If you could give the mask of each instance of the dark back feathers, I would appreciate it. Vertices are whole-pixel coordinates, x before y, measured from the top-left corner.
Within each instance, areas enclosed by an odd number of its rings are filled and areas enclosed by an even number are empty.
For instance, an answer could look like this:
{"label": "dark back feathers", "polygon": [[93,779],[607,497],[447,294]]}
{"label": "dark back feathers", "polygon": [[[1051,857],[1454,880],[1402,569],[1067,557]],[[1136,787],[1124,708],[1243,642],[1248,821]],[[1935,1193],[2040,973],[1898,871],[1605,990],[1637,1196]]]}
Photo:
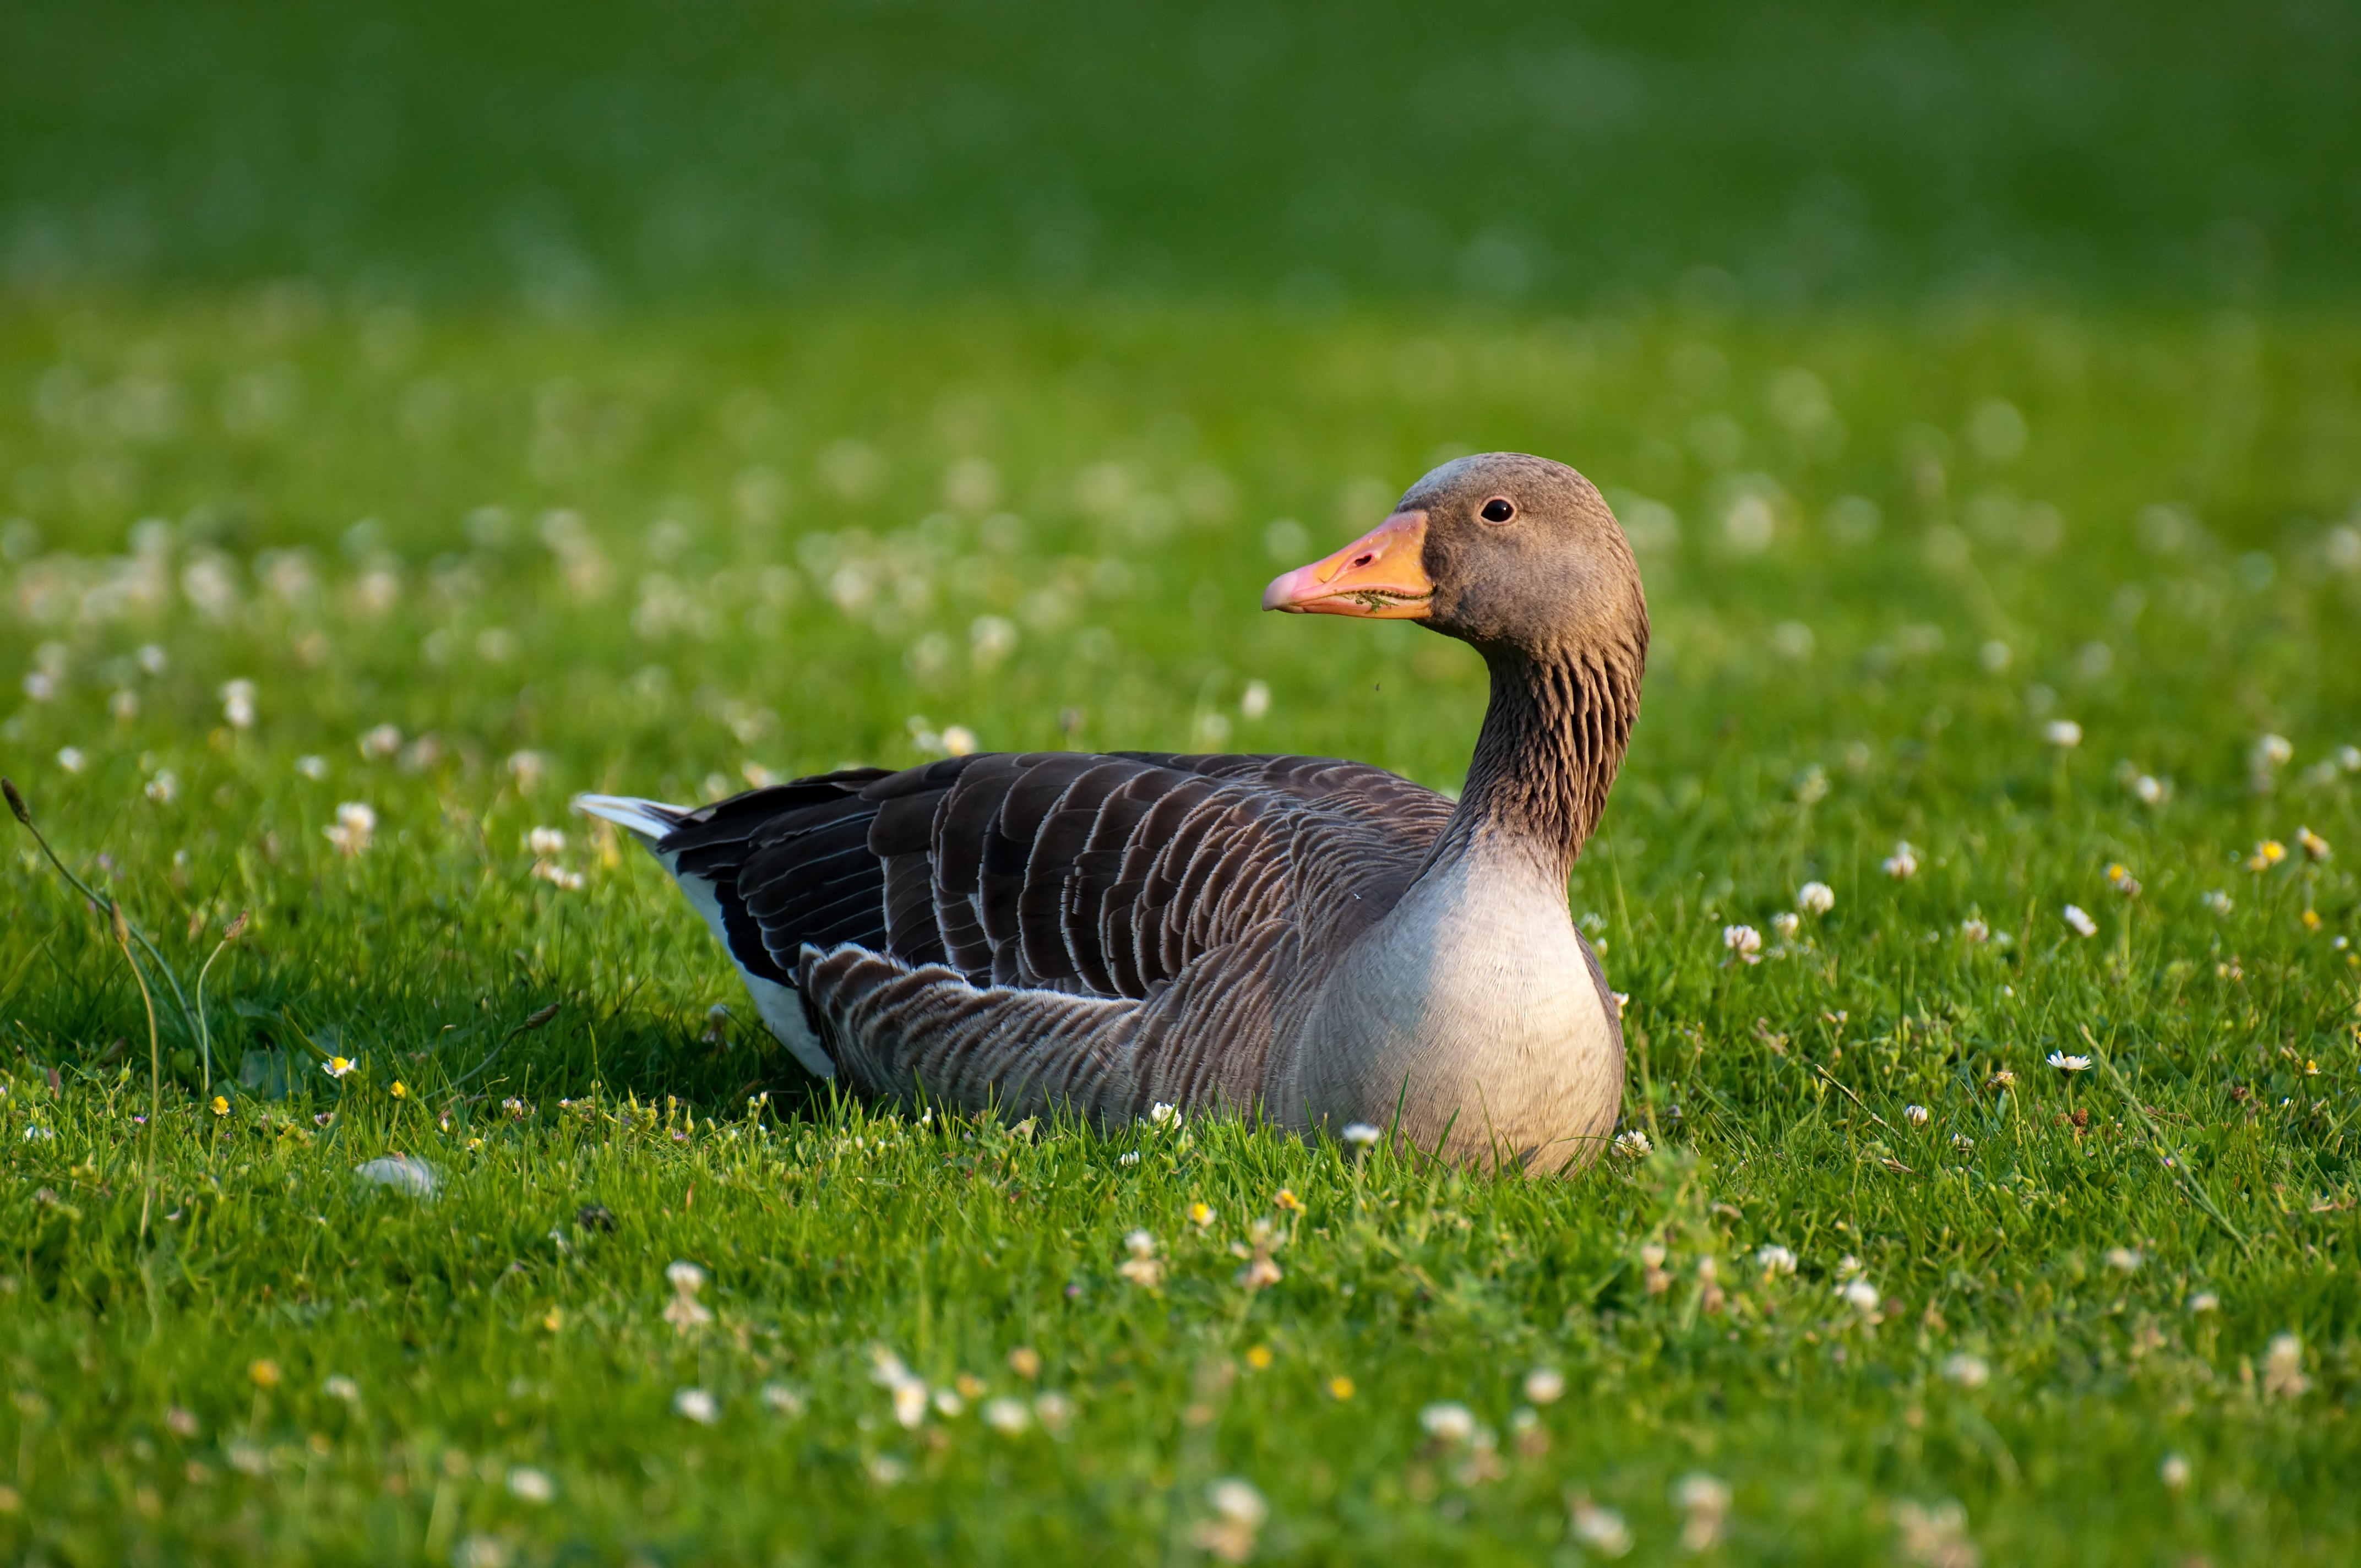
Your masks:
{"label": "dark back feathers", "polygon": [[851,770],[750,792],[692,813],[657,849],[714,886],[732,951],[752,972],[790,984],[801,948],[855,944],[914,964],[944,964],[976,983],[1028,986],[1105,998],[1146,998],[1199,957],[1272,921],[1356,929],[1384,915],[1407,886],[1452,810],[1444,797],[1366,764],[1302,757],[1051,753],[970,755],[901,772]]}

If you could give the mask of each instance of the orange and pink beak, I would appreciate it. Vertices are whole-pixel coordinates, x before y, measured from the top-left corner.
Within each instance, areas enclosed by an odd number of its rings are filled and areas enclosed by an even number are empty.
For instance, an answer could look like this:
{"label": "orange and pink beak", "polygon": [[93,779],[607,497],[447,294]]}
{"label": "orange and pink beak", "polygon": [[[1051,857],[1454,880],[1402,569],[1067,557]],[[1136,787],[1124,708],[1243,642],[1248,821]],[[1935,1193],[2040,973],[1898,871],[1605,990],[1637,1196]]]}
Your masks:
{"label": "orange and pink beak", "polygon": [[1372,532],[1328,557],[1279,576],[1266,588],[1262,602],[1263,609],[1384,619],[1424,619],[1430,614],[1433,586],[1422,564],[1427,521],[1424,511],[1410,510],[1394,513]]}

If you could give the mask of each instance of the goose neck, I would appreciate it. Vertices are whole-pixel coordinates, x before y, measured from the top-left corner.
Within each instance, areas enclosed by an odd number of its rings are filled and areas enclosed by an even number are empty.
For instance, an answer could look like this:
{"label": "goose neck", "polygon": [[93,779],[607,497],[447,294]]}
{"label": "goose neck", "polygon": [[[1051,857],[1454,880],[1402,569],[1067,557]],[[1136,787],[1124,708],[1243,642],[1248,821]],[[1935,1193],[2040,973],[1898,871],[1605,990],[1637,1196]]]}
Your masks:
{"label": "goose neck", "polygon": [[1439,855],[1455,858],[1513,848],[1563,883],[1598,821],[1624,755],[1638,698],[1639,659],[1619,660],[1597,650],[1543,653],[1486,651],[1490,672],[1490,699],[1459,806],[1438,847]]}

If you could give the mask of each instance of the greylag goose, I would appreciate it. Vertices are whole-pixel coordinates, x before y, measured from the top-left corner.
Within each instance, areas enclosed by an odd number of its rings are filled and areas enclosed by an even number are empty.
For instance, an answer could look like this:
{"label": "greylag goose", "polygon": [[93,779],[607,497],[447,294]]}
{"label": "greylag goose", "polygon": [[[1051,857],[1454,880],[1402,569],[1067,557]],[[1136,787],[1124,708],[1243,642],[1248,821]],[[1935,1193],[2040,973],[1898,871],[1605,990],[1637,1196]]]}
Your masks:
{"label": "greylag goose", "polygon": [[1620,530],[1596,488],[1570,466],[1501,453],[1455,460],[1424,477],[1375,531],[1268,585],[1265,609],[1413,620],[1475,646],[1489,666],[1489,703],[1459,801],[1363,763],[1292,756],[1042,753],[968,755],[902,771],[858,769],[796,780],[694,809],[598,795],[576,803],[646,842],[729,950],[768,1027],[807,1069],[870,1094],[1030,1113],[1065,1107],[1120,1127],[1166,1103],[1188,1112],[1225,1107],[1303,1134],[1367,1123],[1458,1162],[1565,1170],[1593,1156],[1618,1119],[1625,1065],[1618,1004],[1567,907],[1567,879],[1618,773],[1638,704],[1649,629],[1639,575]]}

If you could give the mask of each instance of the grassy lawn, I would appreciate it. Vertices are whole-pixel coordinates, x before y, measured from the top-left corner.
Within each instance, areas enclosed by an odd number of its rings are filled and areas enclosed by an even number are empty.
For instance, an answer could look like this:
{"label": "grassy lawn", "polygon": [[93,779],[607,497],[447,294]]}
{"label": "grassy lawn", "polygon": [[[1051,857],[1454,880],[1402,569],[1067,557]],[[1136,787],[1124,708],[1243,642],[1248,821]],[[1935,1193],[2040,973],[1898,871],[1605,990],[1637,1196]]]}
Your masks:
{"label": "grassy lawn", "polygon": [[[2096,315],[2017,305],[1783,316],[1636,304],[1623,313],[1297,316],[1240,306],[950,306],[599,316],[414,314],[287,285],[228,296],[13,295],[0,308],[0,761],[65,863],[140,928],[159,1037],[106,921],[12,822],[0,873],[0,1550],[16,1561],[926,1561],[2342,1563],[2361,1552],[2356,1115],[2361,1115],[2361,325],[2348,313]],[[1413,627],[1259,617],[1262,583],[1365,527],[1434,460],[1493,446],[1561,456],[1601,482],[1639,545],[1657,631],[1631,761],[1570,894],[1629,1009],[1628,1145],[1570,1180],[1469,1175],[1222,1123],[1104,1136],[831,1101],[760,1033],[719,948],[647,857],[568,815],[577,789],[700,798],[851,761],[913,763],[962,727],[984,748],[1230,749],[1347,755],[1454,786],[1484,699],[1476,656]],[[431,1194],[356,1174],[397,1155]]]}

